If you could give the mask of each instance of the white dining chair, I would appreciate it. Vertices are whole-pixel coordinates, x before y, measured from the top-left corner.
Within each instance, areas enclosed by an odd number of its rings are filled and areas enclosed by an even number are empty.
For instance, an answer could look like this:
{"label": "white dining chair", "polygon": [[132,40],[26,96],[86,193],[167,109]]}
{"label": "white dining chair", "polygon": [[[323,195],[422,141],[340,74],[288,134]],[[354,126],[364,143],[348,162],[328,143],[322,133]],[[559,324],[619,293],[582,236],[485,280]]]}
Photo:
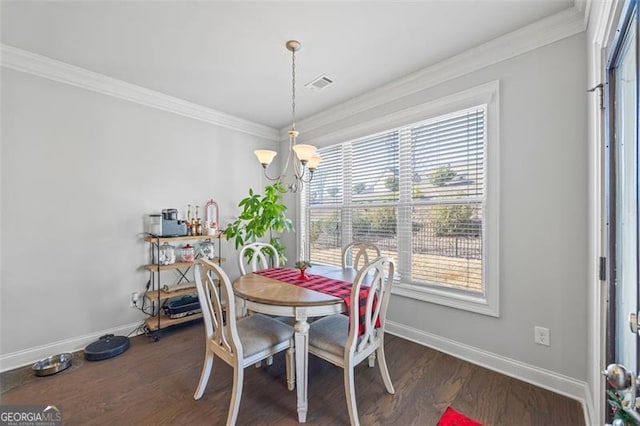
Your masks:
{"label": "white dining chair", "polygon": [[[381,251],[375,244],[364,241],[355,241],[345,246],[342,250],[342,268],[352,268],[357,271],[368,264],[372,260],[379,258],[381,255]],[[369,367],[375,367],[375,353],[372,353],[369,358]]]}
{"label": "white dining chair", "polygon": [[198,294],[204,318],[206,341],[204,364],[199,382],[193,398],[197,400],[202,397],[210,377],[215,355],[233,368],[233,383],[227,425],[234,425],[237,419],[243,386],[244,369],[280,352],[286,350],[286,373],[288,389],[293,390],[295,382],[293,328],[281,322],[261,314],[255,314],[237,320],[232,286],[226,273],[216,264],[206,259],[201,258],[196,261],[194,269]]}
{"label": "white dining chair", "polygon": [[241,248],[238,258],[238,263],[241,274],[244,275],[247,273],[247,266],[250,267],[250,272],[254,272],[258,270],[269,268],[271,265],[270,260],[272,261],[273,267],[279,267],[279,254],[273,245],[261,242],[256,242],[247,244]]}
{"label": "white dining chair", "polygon": [[[388,257],[381,257],[369,263],[359,271],[351,289],[349,316],[335,314],[317,320],[310,325],[309,336],[309,353],[310,353],[344,369],[344,377],[345,393],[351,425],[359,425],[354,382],[354,372],[357,365],[374,353],[377,355],[379,369],[388,394],[395,393],[386,363],[384,351],[384,335],[386,315],[390,297],[394,271],[393,261]],[[360,290],[368,285],[370,287],[365,307],[364,324],[360,319]],[[360,334],[361,325],[365,326]],[[364,284],[365,278],[368,284]],[[379,327],[375,326],[379,321]]]}
{"label": "white dining chair", "polygon": [[380,249],[373,243],[361,241],[354,241],[342,248],[342,267],[344,268],[351,267],[357,270],[366,265],[372,260],[379,258],[381,255]]}

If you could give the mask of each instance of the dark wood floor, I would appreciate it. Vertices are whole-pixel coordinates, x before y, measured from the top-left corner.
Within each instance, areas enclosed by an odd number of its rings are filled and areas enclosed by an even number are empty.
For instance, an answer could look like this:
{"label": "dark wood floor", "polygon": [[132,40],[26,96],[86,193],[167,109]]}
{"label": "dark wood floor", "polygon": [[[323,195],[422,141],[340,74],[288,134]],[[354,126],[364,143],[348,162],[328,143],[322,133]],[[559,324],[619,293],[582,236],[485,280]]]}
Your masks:
{"label": "dark wood floor", "polygon": [[[204,355],[204,332],[201,322],[169,331],[157,343],[144,336],[132,337],[130,350],[117,357],[99,362],[83,361],[81,353],[76,354],[73,365],[67,370],[49,377],[34,377],[28,367],[4,373],[0,376],[1,404],[35,404],[54,405],[61,408],[65,425],[82,424],[137,425],[224,424],[228,409],[232,369],[217,359],[208,386],[200,402],[193,399]],[[435,425],[448,405],[486,425],[584,425],[583,410],[578,402],[405,340],[389,335],[386,341],[387,362],[397,394],[387,394],[377,368],[368,368],[365,363],[356,368],[356,391],[360,420],[363,425]],[[284,375],[284,358],[281,354],[275,358],[273,366],[247,369],[238,420],[240,425],[297,425],[295,392],[287,391]],[[311,356],[310,363],[308,425],[336,425],[349,423],[343,387],[342,370]]]}

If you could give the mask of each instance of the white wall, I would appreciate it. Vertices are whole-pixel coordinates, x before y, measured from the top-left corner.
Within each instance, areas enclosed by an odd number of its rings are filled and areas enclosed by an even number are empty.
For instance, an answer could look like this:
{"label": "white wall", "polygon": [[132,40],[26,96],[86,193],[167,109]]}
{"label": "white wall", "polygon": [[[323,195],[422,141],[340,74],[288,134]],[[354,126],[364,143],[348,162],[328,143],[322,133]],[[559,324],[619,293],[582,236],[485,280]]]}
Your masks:
{"label": "white wall", "polygon": [[[128,305],[130,292],[143,291],[149,276],[140,266],[148,261],[148,246],[142,240],[144,215],[170,207],[184,210],[187,203],[203,205],[212,196],[219,202],[222,221],[237,214],[237,204],[250,187],[259,188],[263,185],[261,172],[252,151],[259,147],[275,147],[273,142],[178,115],[4,68],[2,78],[1,237],[0,368],[4,370],[59,349],[69,350],[95,338],[105,330],[130,331],[146,317]],[[232,245],[223,244],[223,255],[229,258],[224,267],[233,277],[238,274]]]}
{"label": "white wall", "polygon": [[[371,106],[351,115],[342,110],[341,117],[305,132],[304,121],[300,126],[302,136],[321,146],[336,142],[335,134],[349,134],[363,122],[383,120],[386,115],[495,80],[500,80],[500,172],[501,176],[500,211],[500,318],[491,317],[397,296],[391,300],[389,318],[395,325],[395,331],[427,341],[441,342],[475,353],[480,360],[486,355],[501,362],[543,375],[556,377],[580,388],[587,376],[587,182],[587,94],[585,34],[581,33],[472,72],[389,102]],[[535,345],[533,329],[536,325],[550,328],[551,347]]]}

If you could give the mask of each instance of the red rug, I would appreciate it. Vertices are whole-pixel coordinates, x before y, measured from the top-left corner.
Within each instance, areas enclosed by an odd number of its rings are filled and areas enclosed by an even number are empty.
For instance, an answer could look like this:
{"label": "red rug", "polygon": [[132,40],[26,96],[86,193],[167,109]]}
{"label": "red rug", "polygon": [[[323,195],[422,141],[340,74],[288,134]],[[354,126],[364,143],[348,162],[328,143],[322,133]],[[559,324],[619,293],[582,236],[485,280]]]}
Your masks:
{"label": "red rug", "polygon": [[447,408],[438,422],[436,426],[482,426],[482,424],[456,411],[452,407],[447,407]]}

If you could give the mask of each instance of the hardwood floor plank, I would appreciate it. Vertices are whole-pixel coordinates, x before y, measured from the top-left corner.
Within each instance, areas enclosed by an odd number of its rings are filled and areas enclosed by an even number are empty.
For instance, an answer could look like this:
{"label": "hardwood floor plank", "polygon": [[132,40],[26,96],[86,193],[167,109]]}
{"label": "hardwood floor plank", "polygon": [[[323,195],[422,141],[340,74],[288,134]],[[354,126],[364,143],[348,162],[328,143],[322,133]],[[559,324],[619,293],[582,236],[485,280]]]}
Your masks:
{"label": "hardwood floor plank", "polygon": [[[71,368],[50,377],[35,377],[28,367],[0,374],[0,404],[47,404],[62,408],[64,425],[224,425],[227,417],[232,379],[232,369],[222,361],[215,359],[210,381],[200,401],[192,399],[200,376],[204,354],[204,331],[201,322],[180,327],[168,332],[156,343],[143,335],[132,338],[130,349],[115,358],[96,362],[85,361],[80,353],[76,354]],[[391,335],[385,339],[387,363],[396,392],[393,396],[386,392],[378,367],[369,368],[365,362],[356,368],[355,385],[360,422],[364,425],[435,425],[448,405],[457,410],[488,425],[584,425],[582,407],[578,402]],[[237,425],[297,425],[296,393],[286,390],[284,354],[277,354],[271,367],[247,368]],[[310,355],[309,362],[309,425],[336,425],[349,423],[344,391],[343,370]]]}
{"label": "hardwood floor plank", "polygon": [[[510,378],[487,369],[478,366],[474,366],[467,376],[459,394],[455,397],[450,405],[458,411],[484,424],[497,425],[504,416],[505,402],[507,395],[507,388]],[[520,425],[524,423],[514,423]]]}

